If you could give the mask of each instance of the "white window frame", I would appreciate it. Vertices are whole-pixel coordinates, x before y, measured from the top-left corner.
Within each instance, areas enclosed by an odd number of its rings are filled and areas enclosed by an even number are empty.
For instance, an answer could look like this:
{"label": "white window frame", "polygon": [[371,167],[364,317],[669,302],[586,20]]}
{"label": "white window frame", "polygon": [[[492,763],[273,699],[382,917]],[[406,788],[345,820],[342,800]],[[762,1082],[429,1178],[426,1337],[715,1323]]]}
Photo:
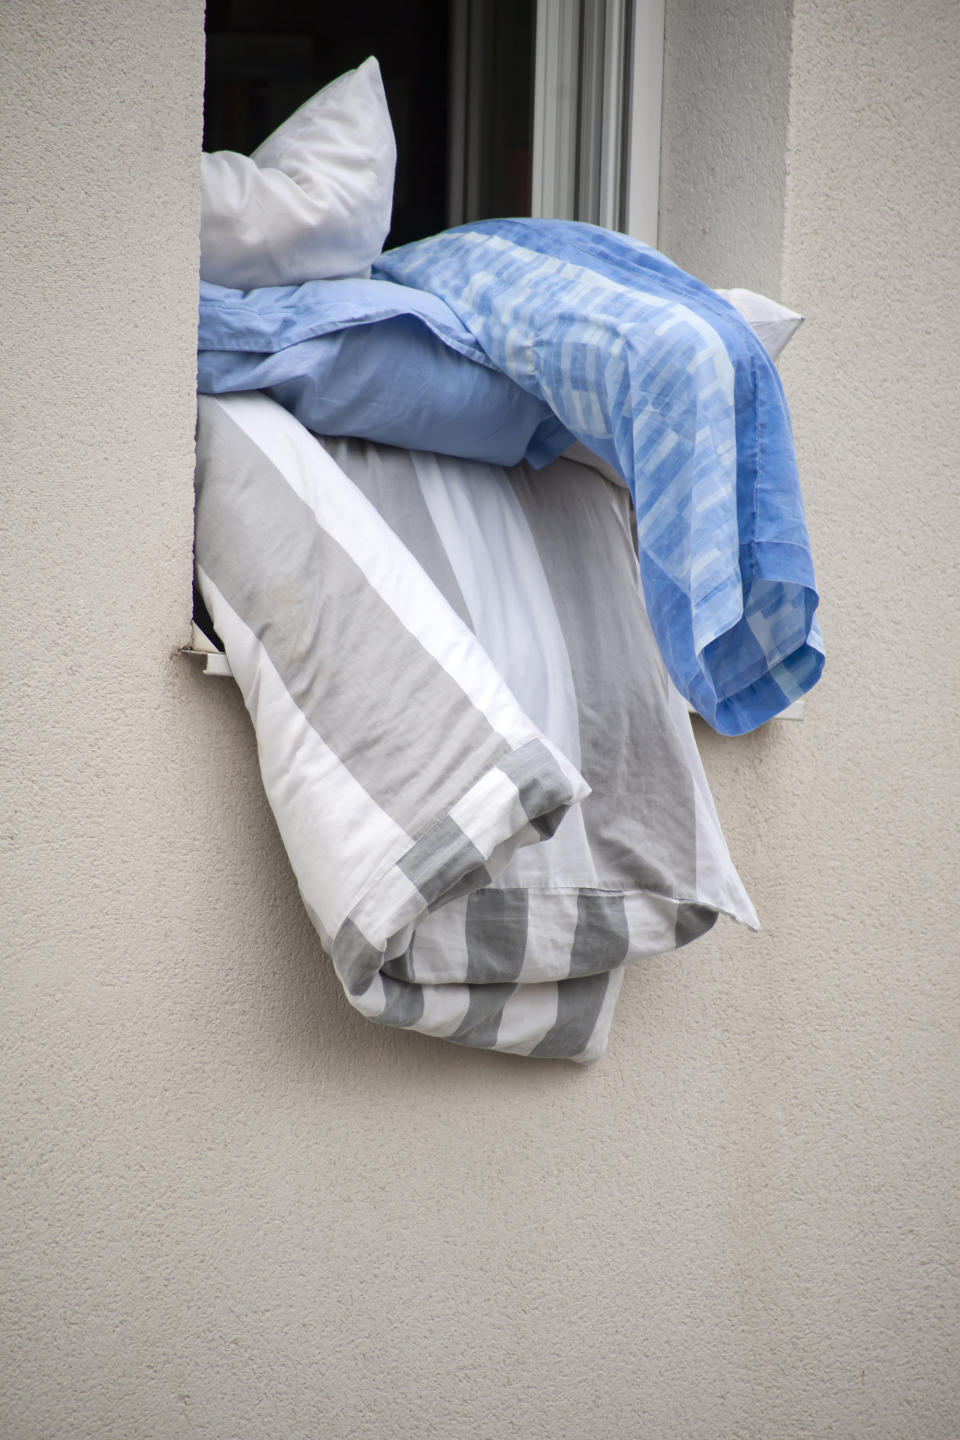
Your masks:
{"label": "white window frame", "polygon": [[532,214],[542,217],[588,220],[656,245],[658,230],[664,18],[664,0],[540,0],[537,7],[532,158]]}
{"label": "white window frame", "polygon": [[[657,244],[665,0],[537,0],[531,158],[531,214],[538,217],[583,220],[626,232],[648,244]],[[477,68],[482,46],[477,40],[483,24],[482,0],[452,0],[449,78],[448,224],[455,225],[478,212],[479,146],[482,140],[484,95]]]}

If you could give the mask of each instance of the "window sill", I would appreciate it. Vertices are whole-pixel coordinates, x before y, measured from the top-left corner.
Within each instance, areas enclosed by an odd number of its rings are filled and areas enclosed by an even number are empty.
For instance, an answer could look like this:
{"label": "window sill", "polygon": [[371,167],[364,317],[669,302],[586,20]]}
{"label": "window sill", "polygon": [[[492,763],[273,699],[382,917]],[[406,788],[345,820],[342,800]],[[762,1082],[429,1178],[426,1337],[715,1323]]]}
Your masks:
{"label": "window sill", "polygon": [[[195,623],[190,645],[181,647],[180,653],[197,661],[203,661],[203,671],[204,675],[231,678],[233,674],[229,662],[223,651],[219,650]],[[792,704],[773,718],[777,720],[801,721],[804,714],[805,701],[801,699]],[[689,704],[688,709],[691,714],[698,714]]]}

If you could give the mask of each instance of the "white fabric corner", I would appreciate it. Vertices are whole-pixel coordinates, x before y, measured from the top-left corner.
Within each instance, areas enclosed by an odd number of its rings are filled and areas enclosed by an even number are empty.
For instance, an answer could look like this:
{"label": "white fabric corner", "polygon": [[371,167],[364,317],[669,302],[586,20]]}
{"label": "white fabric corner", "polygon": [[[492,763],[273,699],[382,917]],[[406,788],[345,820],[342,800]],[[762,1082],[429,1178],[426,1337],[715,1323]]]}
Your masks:
{"label": "white fabric corner", "polygon": [[776,360],[803,321],[804,317],[762,294],[741,287],[727,290],[720,289],[715,292],[734,307],[751,327],[772,358]]}

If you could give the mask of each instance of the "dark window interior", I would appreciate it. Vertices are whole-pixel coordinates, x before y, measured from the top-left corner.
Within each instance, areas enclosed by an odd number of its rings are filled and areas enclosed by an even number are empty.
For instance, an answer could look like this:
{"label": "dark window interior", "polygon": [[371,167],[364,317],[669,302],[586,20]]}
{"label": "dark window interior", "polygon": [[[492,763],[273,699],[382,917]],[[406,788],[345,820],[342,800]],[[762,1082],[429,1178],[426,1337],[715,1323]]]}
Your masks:
{"label": "dark window interior", "polygon": [[[455,220],[528,213],[534,0],[472,0],[456,9],[451,0],[408,0],[402,5],[381,0],[351,0],[338,6],[295,0],[208,0],[204,148],[251,152],[298,106],[344,70],[356,67],[371,53],[379,60],[397,140],[398,160],[392,230],[387,244],[396,245],[431,234]],[[450,196],[450,136],[463,146],[466,171],[462,194]],[[459,16],[461,68],[450,69]],[[458,129],[451,107],[463,118]]]}

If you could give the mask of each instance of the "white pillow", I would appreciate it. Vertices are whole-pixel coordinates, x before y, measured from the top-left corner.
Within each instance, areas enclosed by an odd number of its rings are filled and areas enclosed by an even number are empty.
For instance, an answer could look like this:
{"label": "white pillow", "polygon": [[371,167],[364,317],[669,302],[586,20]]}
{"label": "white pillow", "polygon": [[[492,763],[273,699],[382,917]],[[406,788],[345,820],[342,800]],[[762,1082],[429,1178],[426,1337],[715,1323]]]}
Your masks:
{"label": "white pillow", "polygon": [[804,317],[761,294],[745,289],[716,290],[716,292],[737,310],[750,326],[767,350],[773,360],[777,359],[802,322]]}
{"label": "white pillow", "polygon": [[380,254],[390,226],[396,155],[396,146],[378,63],[372,56],[359,67],[340,76],[297,110],[249,157],[226,150],[202,155],[201,278],[212,283],[242,289],[369,273],[369,266]]}

